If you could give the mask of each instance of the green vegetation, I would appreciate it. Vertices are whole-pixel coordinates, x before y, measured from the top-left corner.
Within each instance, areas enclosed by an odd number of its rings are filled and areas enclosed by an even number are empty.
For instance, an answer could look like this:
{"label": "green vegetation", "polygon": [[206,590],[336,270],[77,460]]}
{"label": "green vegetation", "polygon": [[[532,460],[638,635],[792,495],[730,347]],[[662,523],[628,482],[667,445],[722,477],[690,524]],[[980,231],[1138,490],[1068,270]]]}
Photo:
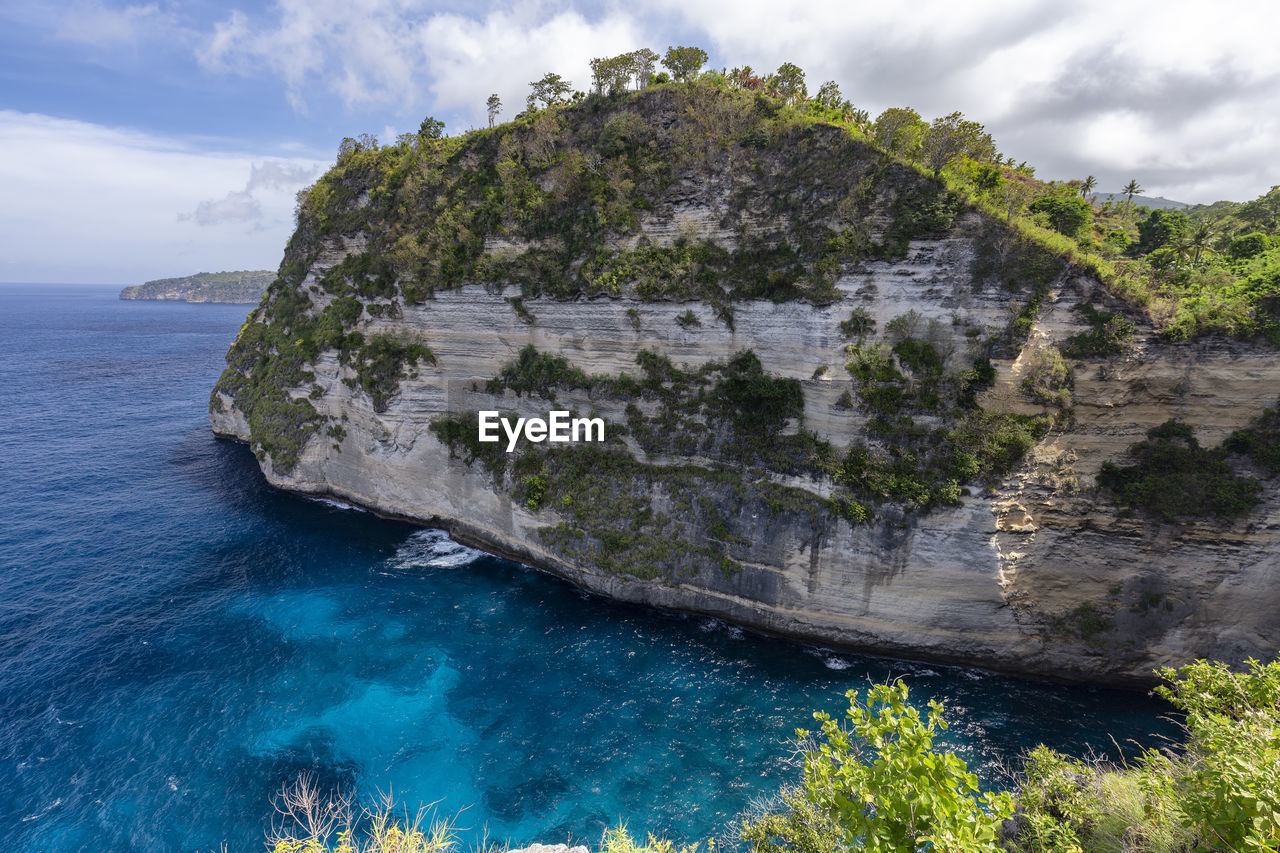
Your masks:
{"label": "green vegetation", "polygon": [[1025,780],[1018,790],[1017,837],[1007,848],[1018,853],[1054,853],[1139,850],[1155,853],[1188,853],[1192,851],[1275,851],[1280,848],[1280,662],[1264,665],[1251,660],[1245,673],[1233,672],[1223,664],[1200,661],[1178,670],[1164,669],[1159,673],[1166,683],[1156,690],[1185,715],[1187,742],[1182,751],[1147,749],[1133,764],[1119,767],[1073,760],[1041,746],[1029,754],[1024,770]]}
{"label": "green vegetation", "polygon": [[1019,387],[1034,400],[1042,405],[1063,408],[1070,407],[1072,378],[1070,368],[1065,362],[1060,351],[1055,346],[1033,348],[1028,356],[1024,377]]}
{"label": "green vegetation", "polygon": [[1223,446],[1227,451],[1248,457],[1271,477],[1280,474],[1280,405],[1279,407],[1266,409],[1250,426],[1237,431],[1228,436]]}
{"label": "green vegetation", "polygon": [[1072,358],[1087,358],[1114,355],[1123,352],[1132,346],[1136,326],[1123,315],[1117,312],[1100,312],[1093,305],[1085,303],[1075,307],[1076,313],[1091,326],[1090,330],[1073,336],[1065,341],[1061,349],[1063,354]]}
{"label": "green vegetation", "polygon": [[[646,351],[637,358],[641,376],[589,376],[562,357],[546,355],[529,345],[485,387],[490,394],[508,389],[555,399],[557,392],[576,389],[630,402],[627,429],[609,425],[604,446],[583,444],[557,449],[538,444],[509,455],[496,443],[479,443],[476,416],[438,418],[430,427],[437,438],[468,464],[480,461],[499,488],[531,510],[553,509],[561,520],[540,530],[542,541],[608,572],[643,578],[678,577],[710,564],[729,574],[739,570],[733,551],[751,544],[742,533],[752,514],[803,517],[815,530],[841,519],[858,524],[870,520],[868,508],[847,494],[828,500],[802,489],[779,485],[770,479],[774,471],[833,467],[839,459],[833,448],[807,434],[776,435],[787,421],[802,417],[803,399],[798,381],[768,375],[753,352],[740,352],[724,364],[710,363],[693,372],[679,369],[667,359]],[[624,431],[652,454],[698,454],[733,460],[733,464],[654,464],[637,461],[619,442]],[[731,493],[732,505],[719,505],[703,495]],[[648,416],[632,401],[644,402],[657,410]]]}
{"label": "green vegetation", "polygon": [[245,271],[203,272],[188,276],[147,281],[143,285],[124,287],[119,298],[126,300],[174,300],[203,303],[232,303],[257,304],[275,276],[271,271]]}
{"label": "green vegetation", "polygon": [[260,459],[269,457],[275,469],[284,473],[292,469],[306,443],[323,429],[323,420],[302,390],[314,382],[314,373],[308,369],[321,353],[336,351],[341,362],[355,370],[356,376],[347,383],[368,393],[376,411],[383,411],[402,379],[412,375],[418,362],[435,364],[435,356],[425,344],[400,340],[387,335],[365,335],[349,330],[358,320],[362,304],[352,296],[337,297],[319,314],[297,285],[303,273],[297,268],[282,268],[282,276],[272,284],[273,296],[252,312],[229,350],[226,368],[211,393],[210,411],[222,411],[224,395],[245,415],[250,429],[250,442]]}
{"label": "green vegetation", "polygon": [[886,323],[886,338],[893,343],[865,343],[848,347],[849,369],[861,408],[874,415],[867,427],[868,436],[879,445],[855,444],[830,473],[861,500],[873,503],[893,502],[923,510],[960,503],[962,484],[973,482],[994,483],[1010,471],[1050,426],[1050,417],[989,413],[977,406],[976,394],[994,380],[994,369],[986,358],[975,359],[968,369],[947,372],[940,348],[947,346],[951,333],[934,320],[927,324],[913,311]]}
{"label": "green vegetation", "polygon": [[784,792],[781,808],[752,819],[743,826],[742,837],[758,852],[862,850],[872,853],[898,853],[915,850],[960,851],[994,850],[1002,820],[1013,812],[1013,798],[1007,794],[980,791],[977,778],[955,754],[934,750],[934,736],[947,728],[941,704],[931,700],[925,718],[909,703],[906,683],[872,685],[864,702],[854,690],[846,694],[850,702],[844,726],[822,711],[814,714],[821,727],[814,738],[805,730],[796,731],[802,748],[802,785]]}
{"label": "green vegetation", "polygon": [[[850,341],[851,389],[840,401],[873,414],[869,443],[841,456],[811,434],[770,435],[757,423],[736,422],[726,402],[746,412],[724,365],[657,386],[591,385],[591,393],[639,393],[658,407],[635,408],[627,427],[641,447],[685,454],[738,452],[760,470],[834,478],[857,505],[892,502],[917,510],[957,502],[964,482],[998,479],[1047,428],[1051,419],[989,415],[974,403],[996,355],[1012,356],[1023,346],[1054,282],[1076,272],[1095,274],[1175,340],[1215,331],[1280,340],[1280,255],[1276,190],[1254,202],[1177,215],[1150,212],[1129,202],[1091,206],[1085,184],[1037,182],[1032,167],[1003,158],[984,127],[956,112],[927,122],[909,108],[889,108],[873,122],[828,80],[811,96],[801,67],[786,62],[773,73],[703,70],[706,55],[696,47],[671,47],[664,56],[646,49],[594,60],[590,95],[552,73],[532,83],[526,111],[509,122],[450,137],[435,118],[386,145],[367,135],[342,141],[334,166],[299,198],[298,227],[262,309],[243,334],[218,388],[247,414],[255,449],[284,471],[325,424],[299,391],[313,383],[307,367],[322,352],[336,352],[380,411],[419,364],[433,362],[425,342],[364,341],[362,325],[471,282],[519,289],[507,300],[524,323],[536,323],[525,299],[631,298],[707,304],[719,322],[733,328],[735,303],[759,299],[828,305],[842,298],[834,281],[869,260],[902,257],[913,239],[948,234],[961,213],[982,217],[973,277],[1005,286],[1015,307],[1007,332],[958,371],[935,339],[886,329],[884,343],[872,342],[876,323],[865,310],[853,308],[841,331]],[[736,239],[709,239],[692,230],[667,245],[653,245],[641,231],[646,218],[668,219],[676,187],[710,185],[717,175],[732,175],[718,226]],[[1132,344],[1136,325],[1125,315],[1085,308],[1090,329],[1063,344],[1062,355],[1076,359],[1116,354]],[[542,395],[599,378],[563,376],[546,360],[519,364],[489,384]],[[366,248],[323,273],[318,284],[333,300],[322,312],[307,303],[302,284],[326,245],[338,236],[363,237]],[[1069,385],[1054,363],[1026,390],[1045,405],[1066,409]],[[755,398],[764,420],[781,423],[770,408],[799,398]],[[690,308],[677,321],[690,329],[707,318]],[[728,437],[715,437],[705,418],[731,423]],[[502,105],[490,99],[491,121]]]}
{"label": "green vegetation", "polygon": [[[1236,433],[1233,440],[1218,448],[1205,449],[1200,446],[1191,426],[1172,420],[1148,431],[1148,440],[1135,444],[1129,451],[1136,461],[1133,465],[1119,466],[1110,462],[1104,463],[1097,479],[1099,485],[1113,493],[1119,502],[1144,510],[1167,522],[1185,518],[1216,516],[1230,518],[1247,514],[1258,504],[1261,487],[1260,483],[1251,477],[1236,474],[1228,462],[1228,451],[1234,447],[1254,449],[1258,437],[1274,429],[1274,411],[1257,428]],[[1260,451],[1269,460],[1274,451],[1268,448]]]}
{"label": "green vegetation", "polygon": [[536,394],[554,401],[557,387],[567,389],[592,387],[596,382],[581,370],[570,365],[567,359],[538,352],[534,345],[530,344],[522,348],[516,360],[506,365],[498,375],[486,383],[485,390],[491,394],[500,394],[504,390],[513,390],[518,396]]}
{"label": "green vegetation", "polygon": [[406,342],[385,334],[372,335],[366,338],[356,331],[347,338],[347,347],[343,353],[343,362],[355,368],[356,376],[345,381],[352,387],[360,387],[369,395],[375,412],[384,412],[391,397],[397,392],[401,380],[418,376],[414,369],[420,361],[434,365],[437,359],[427,346],[414,342]]}
{"label": "green vegetation", "polygon": [[1083,762],[1039,745],[1026,755],[1018,786],[1010,793],[984,792],[958,756],[934,749],[934,737],[946,727],[941,704],[930,702],[926,716],[910,705],[905,683],[874,685],[863,700],[855,690],[849,692],[850,707],[843,726],[822,713],[814,714],[822,727],[816,736],[799,731],[801,783],[783,790],[772,806],[745,819],[741,835],[755,853],[824,853],[842,850],[891,851],[932,850],[959,853],[1121,853],[1126,850],[1147,853],[1275,853],[1280,847],[1280,661],[1265,665],[1249,660],[1246,672],[1233,672],[1223,664],[1200,661],[1177,670],[1158,671],[1165,684],[1156,690],[1185,716],[1186,744],[1180,749],[1145,749],[1134,762],[1118,767],[1097,761]]}

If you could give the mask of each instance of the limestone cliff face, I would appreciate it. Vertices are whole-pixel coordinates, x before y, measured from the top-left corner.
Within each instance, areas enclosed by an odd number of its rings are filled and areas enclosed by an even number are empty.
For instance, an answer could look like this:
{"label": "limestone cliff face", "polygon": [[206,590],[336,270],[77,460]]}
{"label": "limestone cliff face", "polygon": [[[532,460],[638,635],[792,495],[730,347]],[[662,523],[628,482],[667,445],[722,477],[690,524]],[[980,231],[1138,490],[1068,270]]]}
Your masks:
{"label": "limestone cliff face", "polygon": [[[1134,347],[1116,356],[1072,361],[1073,407],[999,478],[968,482],[958,499],[922,508],[890,497],[868,504],[868,517],[837,511],[844,484],[809,467],[753,462],[713,437],[682,444],[675,433],[722,423],[695,406],[654,440],[662,393],[627,392],[627,385],[567,381],[521,394],[495,380],[530,346],[596,377],[636,376],[642,353],[664,356],[688,374],[751,350],[767,377],[797,380],[804,402],[778,429],[779,440],[802,434],[835,452],[882,443],[884,427],[850,375],[848,345],[882,340],[897,317],[925,329],[948,371],[990,355],[996,377],[977,399],[987,413],[1044,414],[1020,387],[1034,349],[1063,341],[1087,328],[1073,305],[1120,310],[1100,284],[1064,268],[1050,280],[1026,342],[1007,331],[1027,300],[983,268],[1002,235],[1000,224],[963,212],[947,226],[907,241],[905,251],[841,262],[823,299],[735,298],[730,321],[714,299],[649,296],[625,285],[615,293],[552,295],[529,290],[513,303],[509,281],[467,280],[414,301],[398,286],[353,295],[333,282],[382,239],[376,227],[308,236],[305,253],[291,246],[294,282],[278,283],[244,332],[210,406],[213,431],[254,443],[268,480],[285,489],[342,497],[382,512],[447,528],[461,541],[555,572],[588,589],[616,598],[714,615],[761,630],[876,653],[969,664],[1046,678],[1137,684],[1149,681],[1152,668],[1207,656],[1232,661],[1274,655],[1280,643],[1280,485],[1265,480],[1261,505],[1241,519],[1161,523],[1121,509],[1093,484],[1104,461],[1121,461],[1148,429],[1175,418],[1196,426],[1201,443],[1214,444],[1273,404],[1280,386],[1280,362],[1273,349],[1217,339],[1177,345],[1161,342],[1141,320]],[[599,415],[614,429],[609,466],[557,467],[555,450],[521,470],[516,453],[492,466],[438,427],[485,409],[542,417],[553,408]],[[612,251],[702,242],[740,251],[754,233],[786,233],[766,206],[748,204],[733,217],[715,169],[703,184],[679,179],[629,228],[607,238]],[[272,323],[270,306],[285,298],[306,300],[297,323],[333,315],[347,298],[357,300],[334,346],[316,345],[271,408],[261,401],[284,350],[246,357],[249,338]],[[363,347],[374,340],[421,343],[431,351],[396,374],[389,391],[364,380],[371,355],[354,355],[353,331]],[[485,237],[480,259],[518,258],[543,244],[513,229]],[[887,233],[892,191],[880,188],[857,225],[872,242]],[[287,459],[265,431],[282,422],[304,424]],[[874,321],[874,331],[850,332],[846,324],[855,308]],[[923,410],[915,421],[927,427],[941,416]],[[354,193],[349,210],[370,204]]]}

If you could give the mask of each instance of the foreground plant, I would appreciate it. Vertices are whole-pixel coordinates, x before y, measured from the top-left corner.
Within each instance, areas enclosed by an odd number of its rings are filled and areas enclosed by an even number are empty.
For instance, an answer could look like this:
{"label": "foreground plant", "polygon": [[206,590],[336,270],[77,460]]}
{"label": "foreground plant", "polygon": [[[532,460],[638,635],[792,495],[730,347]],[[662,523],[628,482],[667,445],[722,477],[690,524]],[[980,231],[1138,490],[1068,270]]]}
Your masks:
{"label": "foreground plant", "polygon": [[1017,836],[1009,848],[1026,853],[1091,853],[1095,851],[1138,851],[1156,853],[1275,853],[1280,849],[1280,661],[1265,665],[1249,660],[1247,671],[1238,674],[1222,663],[1200,661],[1178,670],[1162,669],[1158,674],[1168,683],[1155,690],[1185,714],[1187,742],[1183,751],[1147,749],[1132,765],[1121,767],[1081,763],[1041,746],[1029,754],[1018,795]]}
{"label": "foreground plant", "polygon": [[741,837],[759,851],[797,850],[807,853],[853,848],[875,853],[924,850],[947,853],[995,850],[1001,822],[1013,812],[1013,799],[1006,793],[982,792],[977,778],[957,755],[933,749],[934,736],[947,728],[940,703],[930,701],[925,717],[909,703],[906,683],[873,685],[862,702],[857,691],[847,693],[850,703],[844,725],[822,712],[814,714],[821,727],[815,735],[800,729],[803,765],[802,786],[782,793],[782,807],[746,822]]}
{"label": "foreground plant", "polygon": [[458,847],[453,821],[432,817],[428,807],[421,807],[412,815],[405,811],[397,816],[391,795],[384,796],[376,807],[356,809],[350,794],[322,793],[312,777],[302,776],[294,784],[283,787],[276,800],[277,819],[268,835],[270,853],[451,853]]}

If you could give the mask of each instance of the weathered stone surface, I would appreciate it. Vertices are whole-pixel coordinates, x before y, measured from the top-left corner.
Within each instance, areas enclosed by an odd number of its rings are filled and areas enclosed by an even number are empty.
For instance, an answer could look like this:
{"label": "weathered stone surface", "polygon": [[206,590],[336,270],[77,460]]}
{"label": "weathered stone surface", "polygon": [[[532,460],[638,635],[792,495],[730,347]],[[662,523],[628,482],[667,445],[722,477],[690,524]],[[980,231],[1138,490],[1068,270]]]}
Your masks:
{"label": "weathered stone surface", "polygon": [[[728,491],[705,494],[750,542],[733,553],[743,570],[731,575],[691,559],[688,573],[652,581],[608,574],[546,546],[537,533],[560,519],[551,507],[534,511],[495,488],[489,473],[452,455],[427,429],[435,417],[490,408],[542,416],[551,406],[545,398],[486,395],[482,387],[528,343],[596,374],[634,373],[637,353],[653,349],[691,367],[752,348],[767,371],[803,382],[806,426],[841,449],[862,435],[867,415],[835,403],[851,387],[839,323],[860,305],[882,326],[911,309],[949,330],[950,359],[961,365],[975,354],[973,328],[988,336],[1006,327],[1015,308],[1000,285],[976,286],[970,272],[975,251],[970,220],[945,239],[914,242],[903,261],[871,263],[837,280],[843,299],[827,307],[765,301],[737,303],[731,330],[705,305],[613,299],[567,301],[525,299],[533,323],[521,319],[499,289],[472,284],[361,322],[364,332],[390,332],[428,342],[438,361],[405,381],[385,412],[375,412],[368,396],[344,382],[352,374],[330,354],[315,363],[315,407],[346,430],[339,445],[317,435],[288,474],[262,466],[272,484],[303,492],[334,495],[392,515],[446,528],[462,542],[556,572],[586,588],[620,599],[715,615],[768,632],[877,653],[971,664],[1046,678],[1136,684],[1148,682],[1153,668],[1210,656],[1230,661],[1272,656],[1280,646],[1280,487],[1268,485],[1262,505],[1245,520],[1165,525],[1122,516],[1091,484],[1103,461],[1120,459],[1150,428],[1175,416],[1197,426],[1202,443],[1213,444],[1275,402],[1280,389],[1280,360],[1271,349],[1216,338],[1183,345],[1163,344],[1144,327],[1135,348],[1124,356],[1075,363],[1074,420],[1045,438],[1014,475],[992,492],[973,484],[961,507],[899,517],[888,511],[870,526],[840,522],[817,531],[803,516],[756,517],[743,509]],[[1057,283],[1031,335],[1030,347],[1062,340],[1083,328],[1070,308],[1083,300],[1110,305],[1097,282],[1074,277]],[[1039,411],[1018,389],[1026,358],[997,362],[998,383],[982,397],[986,408]],[[649,229],[654,242],[670,241],[686,230],[717,238],[715,217],[686,209]],[[554,405],[624,422],[623,403],[563,390]],[[228,401],[210,416],[216,433],[249,439],[245,418]],[[349,239],[319,256],[307,283],[361,244]],[[691,309],[702,325],[684,328],[675,319]],[[651,459],[629,438],[636,458],[662,463],[688,460]],[[322,290],[311,288],[317,311],[327,302]],[[501,245],[492,252],[522,251],[519,245]],[[819,495],[830,486],[806,482]]]}

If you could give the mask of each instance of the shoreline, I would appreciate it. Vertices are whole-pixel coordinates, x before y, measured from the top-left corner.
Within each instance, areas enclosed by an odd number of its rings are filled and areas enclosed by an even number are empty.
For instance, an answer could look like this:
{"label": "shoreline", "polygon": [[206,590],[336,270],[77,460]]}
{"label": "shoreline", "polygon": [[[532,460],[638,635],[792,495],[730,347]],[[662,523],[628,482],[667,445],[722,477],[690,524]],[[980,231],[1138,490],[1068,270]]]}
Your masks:
{"label": "shoreline", "polygon": [[[1153,675],[1149,678],[1104,678],[1066,671],[1055,676],[1010,666],[976,663],[961,656],[910,654],[907,650],[845,642],[819,629],[807,630],[779,618],[771,628],[765,613],[748,613],[748,608],[727,606],[723,609],[714,609],[679,600],[683,585],[665,585],[650,580],[599,574],[551,559],[544,560],[536,551],[511,544],[464,519],[433,515],[427,518],[408,511],[380,506],[365,496],[342,490],[327,483],[305,487],[272,480],[258,463],[258,470],[270,487],[298,496],[334,499],[383,519],[401,522],[421,528],[442,530],[459,544],[558,578],[589,594],[616,601],[667,612],[715,618],[753,634],[830,651],[892,661],[959,668],[1044,684],[1099,688],[1145,693],[1161,682]],[[249,447],[241,436],[211,428],[215,440],[223,440]],[[636,594],[614,594],[622,590],[636,590]]]}

